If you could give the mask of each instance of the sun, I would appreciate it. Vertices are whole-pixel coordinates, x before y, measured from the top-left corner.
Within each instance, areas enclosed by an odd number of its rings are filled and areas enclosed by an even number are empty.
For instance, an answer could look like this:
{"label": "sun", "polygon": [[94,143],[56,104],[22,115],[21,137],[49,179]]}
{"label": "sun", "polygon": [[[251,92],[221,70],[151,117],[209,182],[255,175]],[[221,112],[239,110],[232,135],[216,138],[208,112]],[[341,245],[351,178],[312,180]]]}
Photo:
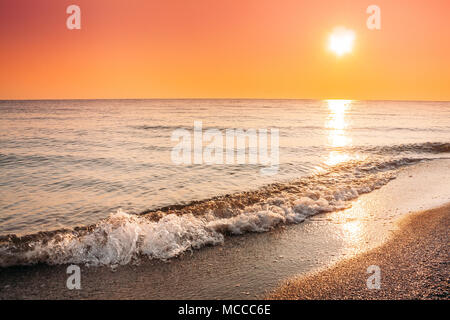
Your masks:
{"label": "sun", "polygon": [[333,31],[329,38],[328,48],[338,56],[343,56],[343,55],[352,51],[355,37],[355,31],[351,30],[344,27],[336,27]]}

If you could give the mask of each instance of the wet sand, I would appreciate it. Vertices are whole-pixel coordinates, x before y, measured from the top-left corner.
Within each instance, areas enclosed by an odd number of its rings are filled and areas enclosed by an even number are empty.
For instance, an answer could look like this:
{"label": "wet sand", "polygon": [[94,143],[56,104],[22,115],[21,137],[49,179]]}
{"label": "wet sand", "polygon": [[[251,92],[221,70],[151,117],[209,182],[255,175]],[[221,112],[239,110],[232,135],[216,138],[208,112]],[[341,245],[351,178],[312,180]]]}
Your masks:
{"label": "wet sand", "polygon": [[[267,297],[271,299],[448,299],[450,286],[450,253],[449,248],[450,204],[442,207],[409,215],[399,222],[399,228],[387,242],[378,248],[341,262],[325,270],[287,281]],[[381,270],[381,285],[379,290],[367,288],[366,281],[371,274],[366,273],[369,265],[378,265]]]}

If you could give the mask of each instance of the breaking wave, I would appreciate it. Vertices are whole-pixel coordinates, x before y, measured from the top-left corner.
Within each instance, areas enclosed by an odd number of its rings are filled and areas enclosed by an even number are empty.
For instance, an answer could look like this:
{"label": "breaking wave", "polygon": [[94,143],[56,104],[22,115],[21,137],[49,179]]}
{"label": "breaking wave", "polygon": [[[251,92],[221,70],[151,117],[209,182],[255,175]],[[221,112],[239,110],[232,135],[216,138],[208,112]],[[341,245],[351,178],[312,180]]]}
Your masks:
{"label": "breaking wave", "polygon": [[258,190],[217,197],[184,205],[171,206],[145,212],[139,215],[118,211],[94,225],[34,234],[20,237],[9,235],[0,237],[0,267],[40,263],[55,264],[78,263],[92,266],[109,265],[113,266],[139,262],[142,258],[167,260],[190,250],[222,243],[228,235],[236,235],[251,232],[265,232],[281,224],[297,224],[315,214],[344,209],[351,206],[351,202],[360,195],[377,189],[394,179],[399,168],[425,160],[428,158],[402,158],[393,160],[350,161],[331,168],[327,171],[287,183],[272,184]]}

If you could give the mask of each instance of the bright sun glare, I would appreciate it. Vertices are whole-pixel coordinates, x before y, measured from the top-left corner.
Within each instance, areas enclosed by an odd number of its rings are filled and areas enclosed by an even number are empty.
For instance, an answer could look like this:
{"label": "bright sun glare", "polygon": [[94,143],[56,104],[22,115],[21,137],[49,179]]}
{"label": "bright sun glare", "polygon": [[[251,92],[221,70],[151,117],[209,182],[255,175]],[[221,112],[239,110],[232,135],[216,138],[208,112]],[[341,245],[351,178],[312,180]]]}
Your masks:
{"label": "bright sun glare", "polygon": [[336,27],[333,31],[329,38],[329,49],[335,53],[336,55],[341,56],[352,51],[354,39],[355,39],[355,34],[353,30],[347,29],[343,27]]}

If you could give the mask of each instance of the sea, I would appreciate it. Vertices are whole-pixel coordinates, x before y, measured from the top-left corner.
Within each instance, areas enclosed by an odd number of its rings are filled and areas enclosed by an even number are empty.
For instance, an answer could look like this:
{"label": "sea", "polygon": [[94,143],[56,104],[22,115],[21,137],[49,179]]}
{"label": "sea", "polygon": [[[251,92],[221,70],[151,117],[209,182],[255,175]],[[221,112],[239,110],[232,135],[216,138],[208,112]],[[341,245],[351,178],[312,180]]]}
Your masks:
{"label": "sea", "polygon": [[[144,259],[169,260],[186,252],[224,243],[230,236],[266,232],[278,227],[299,224],[316,215],[327,212],[337,212],[350,207],[360,196],[381,188],[394,179],[402,168],[436,160],[450,158],[450,102],[325,100],[178,99],[170,100],[52,100],[0,101],[0,267],[41,263],[53,264],[80,263],[88,265],[124,265]],[[236,130],[279,133],[268,151],[277,153],[275,173],[263,174],[267,163],[250,161],[249,140],[241,151],[248,154],[243,161],[210,163],[205,161],[176,161],[174,151],[180,142],[177,133],[181,132],[195,140],[195,123],[201,123],[201,147],[208,146],[207,131],[223,136],[223,145],[227,131]],[[192,158],[196,151],[192,143]]]}

